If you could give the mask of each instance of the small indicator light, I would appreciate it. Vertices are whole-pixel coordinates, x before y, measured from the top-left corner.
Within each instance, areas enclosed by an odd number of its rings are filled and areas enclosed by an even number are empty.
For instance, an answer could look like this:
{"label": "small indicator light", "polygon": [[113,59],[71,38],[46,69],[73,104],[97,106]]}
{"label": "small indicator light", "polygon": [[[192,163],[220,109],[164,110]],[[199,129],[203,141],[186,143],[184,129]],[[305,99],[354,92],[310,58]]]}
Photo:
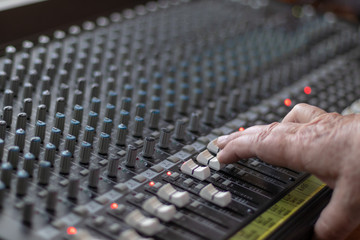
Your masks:
{"label": "small indicator light", "polygon": [[244,131],[246,129],[244,127],[240,127],[239,130],[240,131]]}
{"label": "small indicator light", "polygon": [[172,173],[169,171],[166,173],[168,176],[171,176]]}
{"label": "small indicator light", "polygon": [[150,181],[149,184],[150,188],[151,187],[155,185],[155,182],[154,181]]}
{"label": "small indicator light", "polygon": [[311,94],[312,89],[310,88],[312,87],[306,86],[304,89],[304,93],[308,95]]}
{"label": "small indicator light", "polygon": [[77,229],[75,227],[71,226],[67,228],[67,234],[70,235],[75,235],[77,233]]}
{"label": "small indicator light", "polygon": [[118,208],[118,204],[116,203],[112,203],[110,206],[111,209],[117,209]]}
{"label": "small indicator light", "polygon": [[292,103],[290,99],[289,100],[288,98],[284,100],[285,107],[286,106],[288,107],[291,106]]}

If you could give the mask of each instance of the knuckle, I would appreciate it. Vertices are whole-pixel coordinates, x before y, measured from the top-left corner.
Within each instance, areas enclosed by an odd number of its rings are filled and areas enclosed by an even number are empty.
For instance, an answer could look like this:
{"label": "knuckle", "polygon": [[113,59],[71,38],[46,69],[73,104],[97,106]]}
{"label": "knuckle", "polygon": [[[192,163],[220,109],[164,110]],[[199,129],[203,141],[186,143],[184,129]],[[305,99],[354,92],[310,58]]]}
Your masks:
{"label": "knuckle", "polygon": [[267,140],[272,133],[276,127],[278,127],[280,123],[279,122],[275,122],[268,125],[268,126],[257,135],[256,140],[257,143],[262,143],[266,141],[264,140]]}

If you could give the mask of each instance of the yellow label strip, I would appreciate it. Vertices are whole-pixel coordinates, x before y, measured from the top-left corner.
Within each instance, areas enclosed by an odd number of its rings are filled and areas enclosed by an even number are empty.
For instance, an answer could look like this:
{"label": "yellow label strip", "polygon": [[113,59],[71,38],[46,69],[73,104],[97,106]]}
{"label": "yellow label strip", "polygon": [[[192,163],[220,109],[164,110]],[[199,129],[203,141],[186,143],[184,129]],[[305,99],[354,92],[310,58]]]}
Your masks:
{"label": "yellow label strip", "polygon": [[265,239],[273,233],[276,229],[293,215],[314,196],[323,189],[326,185],[320,180],[314,176],[310,176],[304,181],[274,205],[252,221],[252,222],[238,232],[232,237],[229,239],[234,240],[261,240]]}

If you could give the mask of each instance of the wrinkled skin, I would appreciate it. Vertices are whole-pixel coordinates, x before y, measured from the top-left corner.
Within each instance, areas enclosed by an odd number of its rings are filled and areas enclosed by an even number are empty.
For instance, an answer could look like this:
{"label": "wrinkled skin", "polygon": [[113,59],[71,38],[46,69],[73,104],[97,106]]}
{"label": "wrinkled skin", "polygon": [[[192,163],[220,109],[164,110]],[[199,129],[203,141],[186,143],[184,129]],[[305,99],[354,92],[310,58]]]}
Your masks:
{"label": "wrinkled skin", "polygon": [[328,113],[316,107],[305,104],[297,104],[280,123],[273,123],[269,125],[254,126],[240,132],[218,138],[217,144],[221,150],[218,155],[219,161],[225,163],[235,162],[242,158],[257,157],[268,163],[314,174],[326,183],[334,190],[330,203],[322,212],[315,226],[315,239],[323,240],[327,239],[336,240],[346,238],[360,223],[360,115],[356,114],[345,116],[335,113]]}

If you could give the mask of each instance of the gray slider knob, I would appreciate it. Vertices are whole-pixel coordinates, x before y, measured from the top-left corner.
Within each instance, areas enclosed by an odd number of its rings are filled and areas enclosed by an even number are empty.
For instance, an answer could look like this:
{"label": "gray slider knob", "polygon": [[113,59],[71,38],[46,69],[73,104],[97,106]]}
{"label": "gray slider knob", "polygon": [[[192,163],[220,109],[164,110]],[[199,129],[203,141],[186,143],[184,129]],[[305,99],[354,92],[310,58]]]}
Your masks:
{"label": "gray slider knob", "polygon": [[140,116],[138,117],[144,118],[146,111],[146,107],[144,103],[140,103],[136,104],[136,107],[135,116]]}
{"label": "gray slider knob", "polygon": [[78,194],[79,190],[79,178],[75,177],[71,177],[69,181],[68,190],[68,195],[67,195],[69,199],[77,199]]}
{"label": "gray slider knob", "polygon": [[21,153],[23,151],[25,144],[25,138],[26,134],[25,130],[21,129],[17,129],[15,133],[14,144],[14,145],[19,147]]}
{"label": "gray slider knob", "polygon": [[13,60],[16,52],[16,48],[15,47],[10,45],[11,46],[7,46],[5,50],[5,57],[9,59]]}
{"label": "gray slider knob", "polygon": [[203,121],[205,124],[211,125],[213,122],[215,110],[214,104],[210,104],[206,107],[205,111]]}
{"label": "gray slider knob", "polygon": [[181,95],[180,98],[179,109],[179,113],[184,114],[186,114],[188,110],[189,102],[189,97],[186,95]]}
{"label": "gray slider knob", "polygon": [[89,164],[90,160],[91,146],[91,144],[85,141],[84,141],[81,143],[79,155],[80,158],[79,162],[82,164]]}
{"label": "gray slider knob", "polygon": [[34,167],[35,157],[32,153],[26,153],[24,156],[23,168],[29,175],[31,178],[33,175]]}
{"label": "gray slider knob", "polygon": [[0,91],[4,91],[6,83],[7,74],[3,71],[0,70]]}
{"label": "gray slider knob", "polygon": [[61,132],[61,130],[54,127],[51,129],[50,138],[49,142],[56,146],[56,149],[58,149],[60,144]]}
{"label": "gray slider knob", "polygon": [[108,118],[105,117],[103,121],[102,130],[102,132],[109,134],[111,134],[112,129],[113,125],[113,123],[112,119]]}
{"label": "gray slider knob", "polygon": [[4,106],[12,106],[13,104],[14,92],[11,90],[10,89],[6,89],[4,93]]}
{"label": "gray slider knob", "polygon": [[73,94],[74,94],[73,97],[73,103],[74,107],[76,105],[81,105],[83,100],[83,92],[77,89],[78,90],[75,90]]}
{"label": "gray slider knob", "polygon": [[70,173],[71,163],[71,157],[72,155],[70,151],[64,150],[66,151],[61,152],[60,163],[60,168],[59,172],[66,175]]}
{"label": "gray slider knob", "polygon": [[100,88],[98,83],[95,83],[91,85],[91,91],[90,96],[91,98],[96,97],[100,96],[99,95],[99,88]]}
{"label": "gray slider knob", "polygon": [[75,136],[75,137],[77,140],[80,132],[81,125],[79,121],[74,119],[72,119],[70,123],[69,132],[69,134]]}
{"label": "gray slider knob", "polygon": [[41,161],[39,162],[38,179],[38,183],[42,185],[47,185],[49,182],[50,177],[50,173],[51,163],[47,161]]}
{"label": "gray slider knob", "polygon": [[161,98],[158,96],[152,96],[151,99],[151,105],[150,105],[152,109],[160,109],[161,105]]}
{"label": "gray slider knob", "polygon": [[1,139],[5,139],[5,136],[7,124],[5,120],[0,120],[0,137]]}
{"label": "gray slider knob", "polygon": [[1,174],[1,180],[4,184],[7,187],[5,188],[9,188],[11,187],[11,183],[12,173],[13,168],[11,164],[7,162],[3,163],[2,162],[1,169],[2,169]]}
{"label": "gray slider knob", "polygon": [[175,125],[174,138],[177,140],[181,141],[185,139],[186,122],[180,119],[181,120],[177,120]]}
{"label": "gray slider knob", "polygon": [[90,126],[86,126],[84,129],[84,135],[83,140],[86,142],[90,143],[92,146],[94,137],[95,133],[95,129],[94,128]]}
{"label": "gray slider knob", "polygon": [[129,120],[130,120],[130,116],[129,112],[125,110],[121,110],[120,113],[120,119],[119,123],[128,126]]}
{"label": "gray slider knob", "polygon": [[17,173],[17,178],[16,193],[18,196],[22,196],[26,195],[28,186],[28,182],[29,174],[24,170],[19,170]]}
{"label": "gray slider knob", "polygon": [[200,118],[198,113],[192,113],[190,118],[189,131],[194,132],[194,133],[199,131],[200,125]]}
{"label": "gray slider knob", "polygon": [[140,90],[138,91],[137,102],[142,103],[146,103],[147,93],[146,91]]}
{"label": "gray slider knob", "polygon": [[124,86],[124,88],[123,93],[125,97],[130,98],[132,97],[133,91],[133,87],[131,85],[127,84]]}
{"label": "gray slider knob", "polygon": [[119,164],[119,161],[120,159],[116,157],[114,157],[109,159],[108,168],[108,172],[107,174],[109,177],[116,178],[117,176]]}
{"label": "gray slider knob", "polygon": [[111,104],[108,103],[106,106],[105,117],[110,119],[114,120],[115,114],[115,109],[116,111],[115,105]]}
{"label": "gray slider knob", "polygon": [[124,146],[126,143],[127,131],[128,133],[127,127],[123,124],[119,124],[117,130],[116,140],[116,144],[120,146]]}
{"label": "gray slider knob", "polygon": [[50,76],[46,75],[42,77],[41,80],[42,86],[42,90],[41,90],[42,92],[46,90],[50,90],[51,84],[52,82]]}
{"label": "gray slider knob", "polygon": [[92,97],[91,104],[91,108],[90,106],[91,111],[95,112],[96,113],[100,113],[101,101],[99,98],[94,97],[93,99]]}
{"label": "gray slider knob", "polygon": [[227,99],[226,97],[222,97],[218,99],[216,106],[216,116],[220,117],[221,118],[226,118],[227,112]]}
{"label": "gray slider knob", "polygon": [[235,113],[238,109],[240,96],[240,94],[238,90],[233,90],[230,97],[229,106],[230,110],[233,110]]}
{"label": "gray slider knob", "polygon": [[72,135],[68,134],[66,137],[65,141],[65,145],[64,149],[69,151],[72,154],[70,155],[74,155],[75,149],[76,137]]}
{"label": "gray slider knob", "polygon": [[35,136],[38,136],[41,140],[41,142],[43,142],[45,138],[46,128],[46,123],[42,121],[38,121],[36,122],[35,131]]}
{"label": "gray slider knob", "polygon": [[41,121],[46,122],[46,106],[43,104],[42,104],[37,107],[36,120],[40,120]]}
{"label": "gray slider knob", "polygon": [[88,181],[88,186],[92,188],[97,188],[99,180],[100,170],[100,168],[96,167],[94,167],[90,169]]}
{"label": "gray slider knob", "polygon": [[51,103],[51,94],[49,90],[46,90],[42,92],[41,101],[42,104],[45,105],[46,109],[46,111],[49,111]]}
{"label": "gray slider knob", "polygon": [[13,92],[13,97],[17,97],[18,95],[20,81],[18,75],[15,75],[17,76],[11,78],[10,83],[10,88]]}
{"label": "gray slider knob", "polygon": [[35,157],[37,159],[39,158],[40,150],[41,141],[40,137],[32,137],[30,141],[30,153],[32,153]]}
{"label": "gray slider knob", "polygon": [[17,116],[16,127],[16,129],[20,129],[20,128],[25,130],[26,128],[26,123],[27,117],[26,113],[22,112],[23,113],[19,113]]}
{"label": "gray slider knob", "polygon": [[55,155],[56,151],[56,146],[54,144],[50,143],[46,144],[44,156],[44,160],[50,162],[51,166],[54,166]]}
{"label": "gray slider knob", "polygon": [[12,165],[13,169],[15,169],[16,171],[18,164],[20,148],[17,146],[11,146],[8,150],[8,154],[7,161]]}
{"label": "gray slider knob", "polygon": [[201,105],[202,101],[201,101],[203,97],[203,90],[198,88],[196,88],[195,90],[194,88],[193,95],[192,104],[193,106],[199,108],[197,107],[201,107]]}
{"label": "gray slider knob", "polygon": [[124,164],[128,167],[135,167],[136,163],[137,150],[135,146],[131,145],[129,145],[127,149],[126,158],[126,164]]}
{"label": "gray slider knob", "polygon": [[101,132],[99,137],[98,148],[98,153],[102,155],[107,155],[109,146],[111,141],[110,136],[109,134],[102,132]]}
{"label": "gray slider knob", "polygon": [[142,117],[136,116],[135,118],[135,122],[133,132],[133,136],[136,137],[142,137],[143,133],[144,123],[144,119]]}
{"label": "gray slider knob", "polygon": [[32,98],[33,86],[31,83],[28,82],[24,84],[23,99]]}
{"label": "gray slider knob", "polygon": [[73,114],[73,118],[81,123],[83,118],[83,112],[84,108],[83,107],[79,105],[75,105],[74,107]]}
{"label": "gray slider knob", "polygon": [[32,200],[26,199],[25,204],[24,202],[23,213],[23,223],[29,225],[31,225],[33,214],[34,204]]}
{"label": "gray slider knob", "polygon": [[24,98],[23,107],[23,111],[26,113],[27,119],[30,119],[32,114],[32,99],[30,98],[26,98],[25,100]]}
{"label": "gray slider knob", "polygon": [[157,109],[153,109],[150,111],[149,128],[152,129],[158,129],[158,127],[160,119],[160,111]]}
{"label": "gray slider knob", "polygon": [[165,110],[164,119],[166,121],[173,121],[175,110],[175,104],[172,102],[166,102],[165,106]]}
{"label": "gray slider knob", "polygon": [[55,114],[55,122],[54,127],[61,130],[62,133],[64,131],[65,121],[65,115],[63,113],[59,113],[59,112]]}
{"label": "gray slider knob", "polygon": [[154,154],[155,150],[155,139],[152,137],[146,137],[144,143],[143,149],[142,151],[142,155],[147,158],[152,158]]}
{"label": "gray slider knob", "polygon": [[6,123],[6,127],[9,128],[11,127],[12,121],[13,108],[10,106],[5,106],[3,109],[3,119]]}
{"label": "gray slider knob", "polygon": [[98,113],[94,112],[95,111],[90,111],[88,115],[88,118],[87,125],[93,127],[95,130],[97,127],[98,120],[99,116],[98,118]]}
{"label": "gray slider knob", "polygon": [[3,155],[4,151],[4,147],[5,143],[3,139],[0,138],[0,162],[2,162]]}
{"label": "gray slider knob", "polygon": [[55,112],[57,112],[64,113],[65,111],[65,99],[63,97],[59,97],[56,99]]}
{"label": "gray slider knob", "polygon": [[169,148],[170,142],[170,138],[171,132],[170,130],[166,128],[162,128],[161,130],[159,142],[159,147],[163,149],[165,149]]}
{"label": "gray slider knob", "polygon": [[0,210],[3,206],[3,204],[5,197],[5,191],[6,187],[4,183],[0,181]]}
{"label": "gray slider knob", "polygon": [[118,96],[117,92],[110,90],[108,93],[108,100],[109,104],[115,106],[117,102],[117,96]]}
{"label": "gray slider knob", "polygon": [[132,99],[128,97],[123,97],[121,101],[121,109],[123,109],[128,112],[130,112],[131,108],[131,103]]}
{"label": "gray slider knob", "polygon": [[58,201],[57,200],[58,192],[56,191],[58,190],[53,187],[51,187],[48,191],[46,202],[46,210],[53,212],[56,210],[56,206]]}

